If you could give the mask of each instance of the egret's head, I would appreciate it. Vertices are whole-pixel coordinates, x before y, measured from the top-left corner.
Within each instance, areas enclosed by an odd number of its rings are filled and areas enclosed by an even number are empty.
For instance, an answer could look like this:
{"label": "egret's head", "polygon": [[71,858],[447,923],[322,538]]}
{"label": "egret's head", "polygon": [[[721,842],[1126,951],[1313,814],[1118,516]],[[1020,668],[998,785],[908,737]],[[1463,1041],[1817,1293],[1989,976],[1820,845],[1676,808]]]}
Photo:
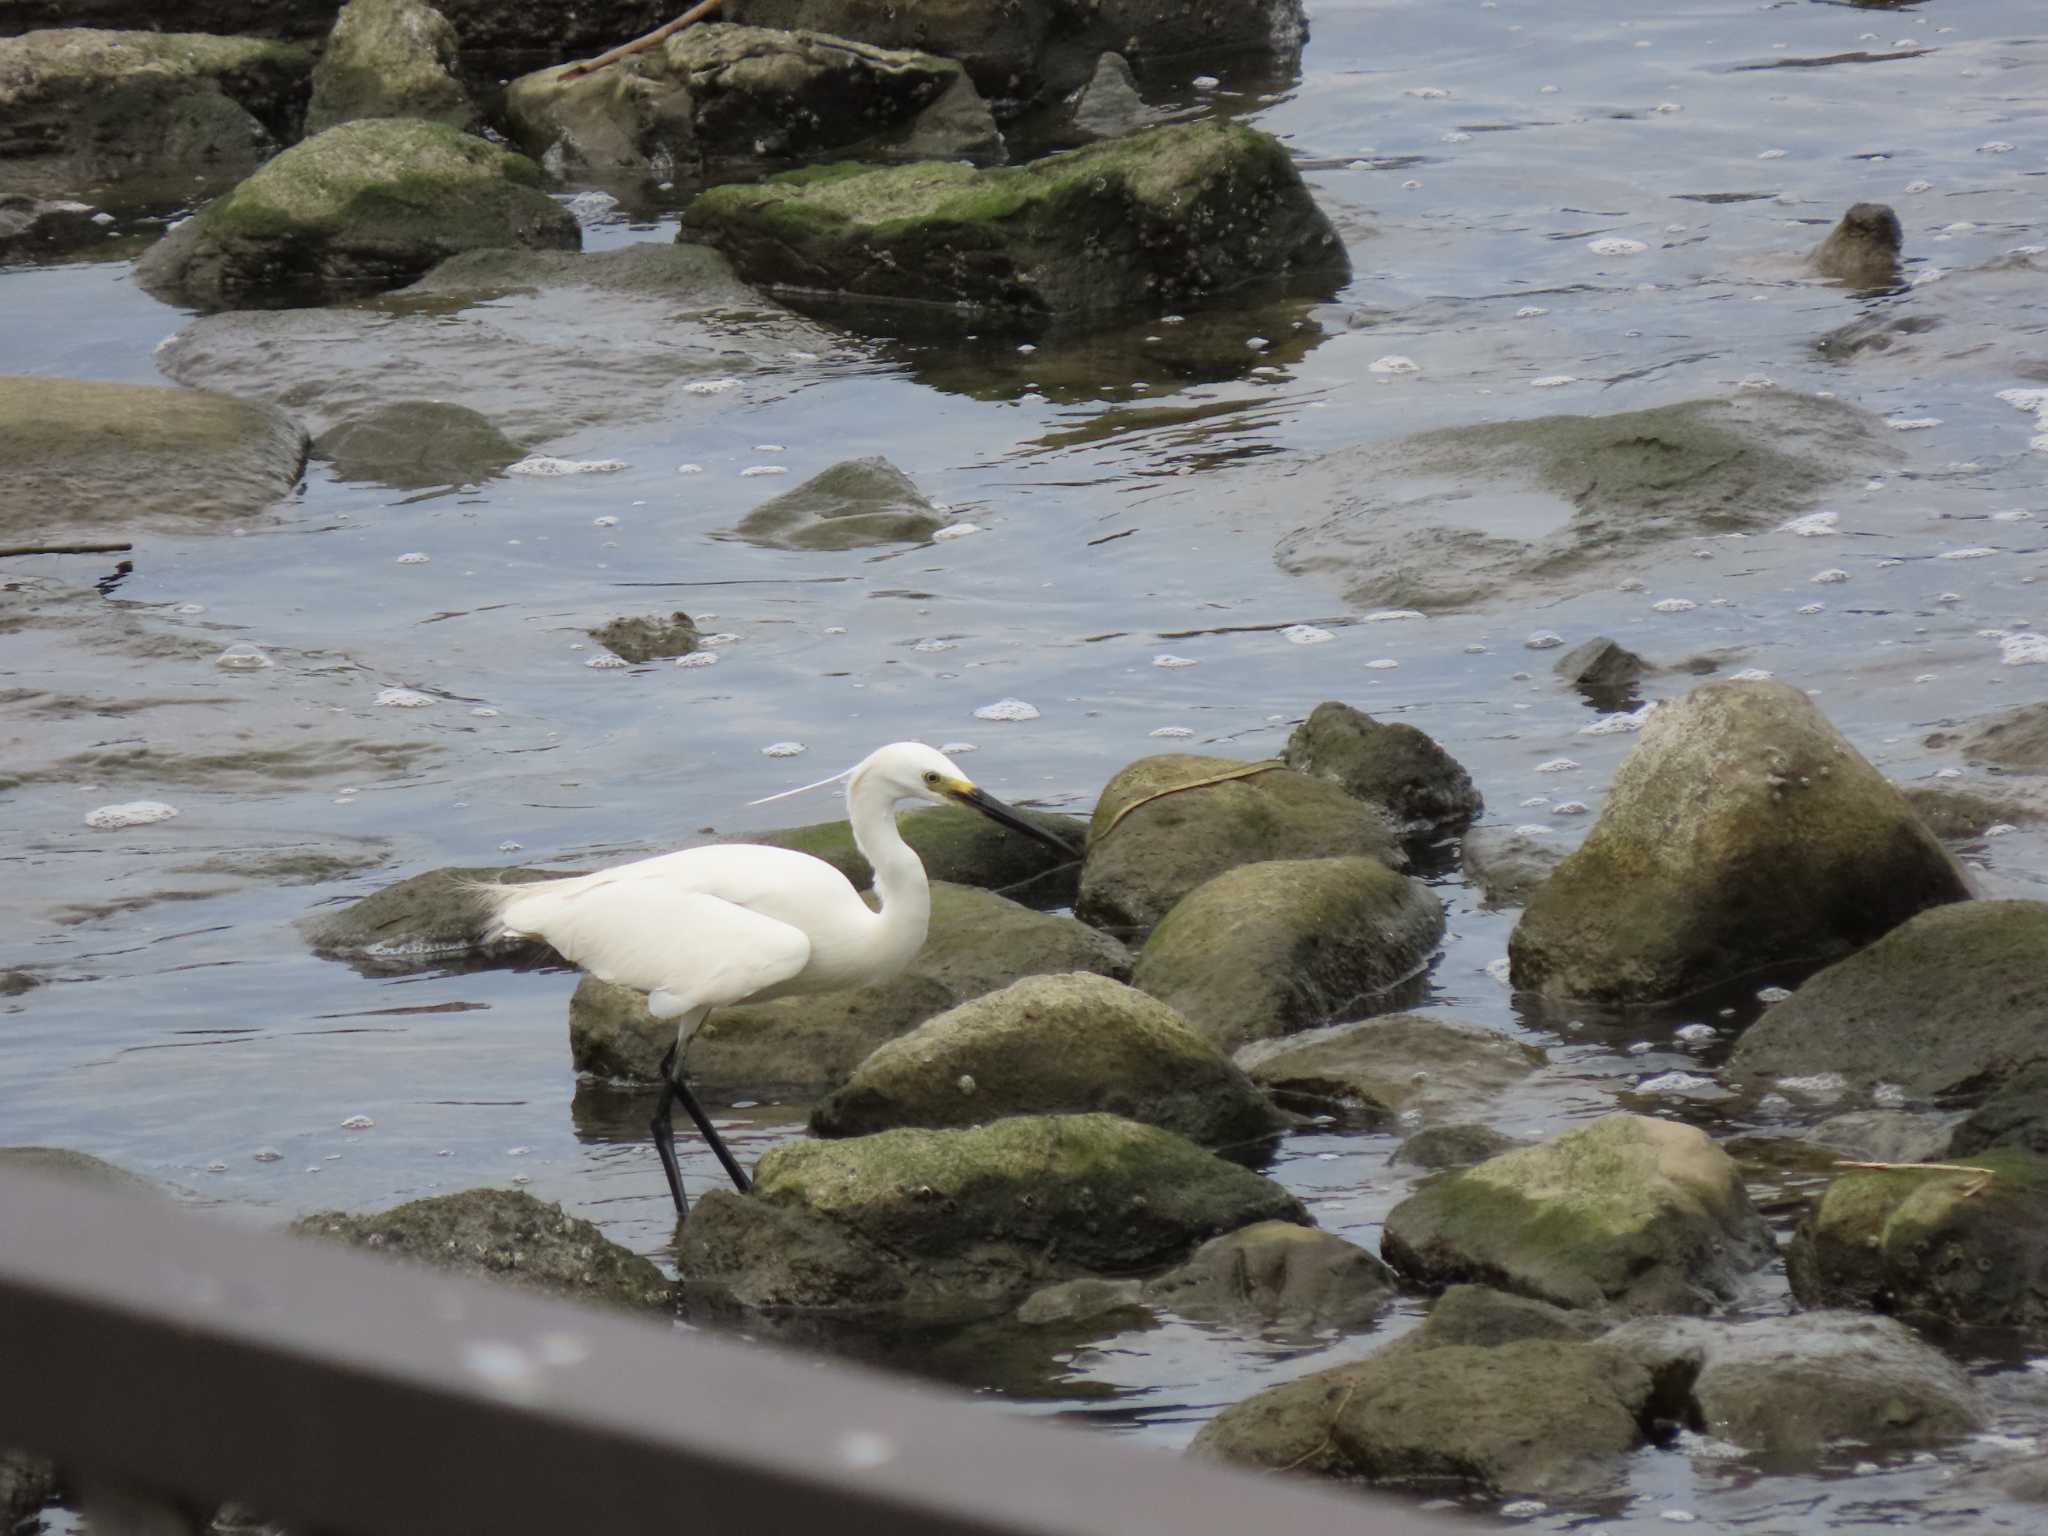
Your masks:
{"label": "egret's head", "polygon": [[1077,851],[1066,841],[979,788],[943,753],[919,743],[898,743],[880,749],[853,771],[856,781],[865,779],[891,791],[894,799],[919,799],[941,804],[952,803],[967,806],[1002,825],[1073,856]]}

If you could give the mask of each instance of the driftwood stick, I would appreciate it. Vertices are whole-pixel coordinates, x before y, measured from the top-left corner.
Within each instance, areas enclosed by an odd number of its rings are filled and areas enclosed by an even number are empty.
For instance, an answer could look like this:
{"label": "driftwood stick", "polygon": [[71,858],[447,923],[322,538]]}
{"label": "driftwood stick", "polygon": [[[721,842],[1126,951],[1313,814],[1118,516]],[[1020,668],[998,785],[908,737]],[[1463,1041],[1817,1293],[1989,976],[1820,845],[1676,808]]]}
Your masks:
{"label": "driftwood stick", "polygon": [[640,38],[614,48],[594,59],[571,66],[558,77],[562,81],[573,80],[597,71],[634,54],[652,48],[678,30],[719,10],[724,0],[701,0],[682,15]]}
{"label": "driftwood stick", "polygon": [[129,542],[89,542],[74,544],[0,546],[0,558],[55,554],[93,554],[131,551],[134,546]]}

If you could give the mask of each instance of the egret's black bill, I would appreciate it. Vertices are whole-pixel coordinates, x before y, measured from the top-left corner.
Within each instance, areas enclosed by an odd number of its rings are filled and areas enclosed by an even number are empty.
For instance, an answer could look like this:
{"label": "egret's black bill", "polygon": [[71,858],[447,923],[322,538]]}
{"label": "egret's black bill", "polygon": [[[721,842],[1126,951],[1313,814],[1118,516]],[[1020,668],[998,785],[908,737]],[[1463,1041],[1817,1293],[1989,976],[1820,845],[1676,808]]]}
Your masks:
{"label": "egret's black bill", "polygon": [[1080,858],[1081,851],[1051,830],[1027,818],[1023,814],[976,787],[949,793],[956,802],[970,807],[997,823],[1054,849],[1070,858]]}

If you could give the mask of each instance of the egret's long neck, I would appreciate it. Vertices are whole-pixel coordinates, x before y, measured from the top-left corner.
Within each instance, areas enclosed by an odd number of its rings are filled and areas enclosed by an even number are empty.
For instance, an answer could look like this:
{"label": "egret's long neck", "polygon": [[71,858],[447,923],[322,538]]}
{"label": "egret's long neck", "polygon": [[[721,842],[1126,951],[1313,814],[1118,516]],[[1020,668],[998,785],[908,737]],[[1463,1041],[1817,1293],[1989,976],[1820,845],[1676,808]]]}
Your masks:
{"label": "egret's long neck", "polygon": [[896,824],[893,793],[866,774],[856,773],[847,790],[849,818],[855,843],[875,871],[875,889],[880,899],[881,945],[906,963],[924,943],[930,918],[930,894],[926,873],[918,856],[902,838]]}

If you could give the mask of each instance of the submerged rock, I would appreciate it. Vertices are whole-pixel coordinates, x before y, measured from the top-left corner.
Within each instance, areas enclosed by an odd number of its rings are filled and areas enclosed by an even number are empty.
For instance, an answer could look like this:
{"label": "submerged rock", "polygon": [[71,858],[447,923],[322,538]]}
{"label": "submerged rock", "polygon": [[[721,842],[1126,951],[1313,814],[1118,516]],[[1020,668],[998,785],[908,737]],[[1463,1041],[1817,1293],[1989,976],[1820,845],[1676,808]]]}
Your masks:
{"label": "submerged rock", "polygon": [[45,199],[22,193],[0,193],[0,261],[34,260],[60,256],[78,248],[105,239],[105,232],[94,221],[97,212],[92,204],[68,199]]}
{"label": "submerged rock", "polygon": [[1398,1282],[1391,1269],[1369,1252],[1337,1237],[1291,1221],[1275,1220],[1248,1226],[1205,1243],[1184,1265],[1143,1285],[1143,1301],[1191,1319],[1259,1327],[1299,1336],[1355,1331],[1370,1323],[1394,1297]]}
{"label": "submerged rock", "polygon": [[1608,1321],[1577,1311],[1481,1285],[1459,1284],[1445,1289],[1434,1301],[1420,1328],[1412,1336],[1411,1348],[1431,1348],[1453,1345],[1488,1347],[1535,1340],[1574,1341],[1599,1337],[1612,1326]]}
{"label": "submerged rock", "polygon": [[1147,939],[1133,972],[1133,984],[1172,1005],[1192,1025],[1228,1050],[1250,1040],[1285,1034],[1355,1012],[1422,968],[1444,930],[1443,905],[1429,889],[1369,858],[1287,860],[1243,865],[1206,882],[1180,901]]}
{"label": "submerged rock", "polygon": [[403,490],[466,485],[492,478],[522,457],[522,450],[480,413],[459,405],[433,400],[406,400],[346,418],[323,432],[312,444],[313,457],[331,462],[337,480],[374,482]]}
{"label": "submerged rock", "polygon": [[[1968,760],[2030,772],[2048,772],[2048,703],[2026,704],[1990,717],[1959,737],[1961,749]],[[1927,739],[1929,745],[1946,746],[1957,740],[1955,735],[1939,733]]]}
{"label": "submerged rock", "polygon": [[1323,702],[1290,735],[1281,758],[1288,768],[1337,784],[1356,797],[1383,806],[1397,831],[1405,837],[1434,837],[1462,830],[1483,811],[1483,800],[1466,770],[1427,734],[1402,722],[1381,722],[1345,703]]}
{"label": "submerged rock", "polygon": [[1734,1298],[1741,1278],[1776,1255],[1769,1232],[1751,1205],[1737,1165],[1697,1129],[1672,1122],[1617,1113],[1428,1183],[1388,1214],[1382,1253],[1401,1274],[1431,1287],[1474,1280],[1563,1306],[1630,1313],[1701,1312]]}
{"label": "submerged rock", "polygon": [[1851,206],[1811,256],[1815,272],[1853,288],[1885,288],[1899,286],[1901,279],[1899,264],[1902,242],[1900,220],[1888,205],[1865,202]]}
{"label": "submerged rock", "polygon": [[478,1189],[413,1201],[378,1214],[316,1213],[293,1224],[296,1233],[570,1299],[631,1308],[665,1308],[673,1303],[673,1288],[652,1263],[604,1237],[596,1226],[521,1191]]}
{"label": "submerged rock", "polygon": [[545,69],[512,82],[504,102],[513,137],[528,153],[566,171],[600,177],[673,180],[768,162],[825,158],[1002,160],[1005,148],[987,107],[957,61],[927,53],[886,49],[823,34],[706,22],[673,33],[660,44],[594,73],[565,79],[573,64]]}
{"label": "submerged rock", "polygon": [[748,281],[849,300],[881,300],[944,307],[964,324],[974,315],[1091,316],[1139,306],[1183,307],[1259,282],[1309,275],[1341,281],[1349,269],[1343,245],[1303,184],[1283,145],[1255,129],[1211,122],[1173,125],[1014,168],[980,170],[938,161],[878,171],[843,164],[795,172],[755,185],[712,188],[684,209],[684,233],[724,250]]}
{"label": "submerged rock", "polygon": [[1923,909],[1969,896],[1964,874],[1889,783],[1835,730],[1805,693],[1781,682],[1708,683],[1653,713],[1623,765],[1594,830],[1531,897],[1508,945],[1514,986],[1553,997],[1624,1003],[1664,1001],[1775,963],[1840,955],[1871,942]]}
{"label": "submerged rock", "polygon": [[888,460],[879,456],[841,462],[754,509],[739,522],[735,533],[750,543],[786,549],[843,550],[888,544],[925,542],[948,518],[921,493],[912,480]]}
{"label": "submerged rock", "polygon": [[1100,1114],[1013,1117],[966,1130],[899,1129],[843,1140],[799,1142],[776,1148],[759,1160],[751,1198],[716,1189],[703,1197],[682,1232],[678,1256],[691,1300],[717,1310],[882,1314],[906,1320],[992,1315],[1044,1284],[1082,1274],[1126,1274],[1175,1262],[1212,1236],[1266,1220],[1309,1221],[1300,1204],[1279,1186],[1165,1131]]}
{"label": "submerged rock", "polygon": [[43,542],[131,529],[139,522],[213,526],[264,511],[291,492],[305,464],[308,437],[293,420],[278,408],[194,390],[41,377],[0,377],[0,474],[10,491],[0,503],[0,535]]}
{"label": "submerged rock", "polygon": [[1171,1130],[1201,1144],[1238,1143],[1272,1133],[1284,1123],[1256,1087],[1218,1048],[1163,1004],[1104,975],[1084,973],[1032,976],[958,1006],[879,1047],[811,1115],[812,1130],[826,1136],[860,1135],[897,1126],[967,1126],[1018,1114],[1102,1111]]}
{"label": "submerged rock", "polygon": [[1305,1108],[1343,1108],[1382,1125],[1398,1117],[1435,1118],[1447,1114],[1466,1113],[1547,1063],[1543,1050],[1442,1013],[1413,1012],[1343,1023],[1245,1047],[1238,1057],[1254,1081]]}
{"label": "submerged rock", "polygon": [[1615,711],[1628,707],[1643,676],[1651,669],[1643,659],[1608,636],[1598,636],[1570,649],[1552,665],[1556,675],[1602,710]]}
{"label": "submerged rock", "polygon": [[[685,1067],[699,1091],[714,1097],[771,1092],[816,1096],[844,1082],[875,1049],[943,1012],[1028,976],[1086,971],[1117,978],[1128,974],[1129,956],[1121,944],[1069,918],[1039,913],[988,892],[934,881],[930,932],[926,944],[902,974],[891,980],[848,990],[739,1005],[715,1011],[692,1040]],[[674,1023],[651,1018],[642,993],[585,977],[572,998],[569,1024],[575,1067],[606,1078],[658,1082],[657,1065],[676,1037]]]}
{"label": "submerged rock", "polygon": [[1533,893],[1544,884],[1567,855],[1566,849],[1540,835],[1516,827],[1494,826],[1469,829],[1461,842],[1461,866],[1468,879],[1479,888],[1483,907],[1489,910],[1526,905]]}
{"label": "submerged rock", "polygon": [[1362,855],[1398,869],[1407,863],[1382,812],[1333,785],[1282,767],[1190,754],[1167,754],[1140,759],[1119,772],[1105,787],[1093,815],[1076,911],[1087,922],[1136,933],[1148,931],[1195,887],[1238,865],[1263,861]]}
{"label": "submerged rock", "polygon": [[686,612],[676,611],[664,618],[636,616],[615,618],[590,633],[591,637],[613,654],[635,664],[690,654],[698,648],[700,633],[694,621]]}
{"label": "submerged rock", "polygon": [[575,250],[581,239],[574,216],[539,190],[540,170],[532,161],[441,124],[399,119],[364,119],[332,128],[285,151],[166,237],[137,264],[136,280],[157,297],[205,310],[302,305],[400,287],[460,251],[508,246]]}
{"label": "submerged rock", "polygon": [[1916,1099],[1975,1100],[2032,1062],[2048,1057],[2048,901],[1970,901],[1922,913],[1855,955],[1809,979],[1789,1000],[1769,1009],[1741,1038],[1731,1059],[1731,1070],[1753,1076],[1793,1077],[1832,1072],[1854,1085],[1894,1084]]}
{"label": "submerged rock", "polygon": [[1850,1111],[1829,1117],[1806,1132],[1803,1140],[1834,1152],[1838,1158],[1871,1161],[1898,1162],[1938,1161],[1944,1157],[1960,1116],[1953,1114],[1933,1114],[1894,1110]]}
{"label": "submerged rock", "polygon": [[1510,1135],[1477,1123],[1456,1123],[1428,1127],[1407,1138],[1395,1151],[1392,1161],[1430,1170],[1467,1167],[1529,1143],[1526,1139]]}
{"label": "submerged rock", "polygon": [[[59,196],[155,180],[174,182],[186,196],[199,184],[223,184],[254,171],[289,133],[313,58],[304,47],[260,39],[150,30],[122,31],[67,27],[0,39],[0,122],[6,123],[7,143],[0,151],[0,191]],[[160,12],[143,25],[161,25]]]}
{"label": "submerged rock", "polygon": [[349,0],[342,8],[314,70],[305,130],[311,136],[344,122],[369,118],[416,118],[467,131],[474,126],[477,113],[456,73],[459,44],[455,29],[441,12],[420,0]]}
{"label": "submerged rock", "polygon": [[318,909],[299,920],[298,927],[317,955],[345,961],[373,973],[443,965],[465,956],[495,955],[552,958],[552,950],[534,941],[505,941],[492,949],[485,946],[486,913],[464,886],[472,881],[512,884],[563,877],[576,872],[515,867],[447,867],[412,876],[339,907]]}
{"label": "submerged rock", "polygon": [[2016,826],[2048,820],[2048,784],[2037,788],[2013,783],[1987,784],[1981,790],[1958,788],[1947,781],[1901,786],[1906,801],[1932,833],[1946,842],[1968,842],[1981,838],[1989,829],[1999,826]]}

